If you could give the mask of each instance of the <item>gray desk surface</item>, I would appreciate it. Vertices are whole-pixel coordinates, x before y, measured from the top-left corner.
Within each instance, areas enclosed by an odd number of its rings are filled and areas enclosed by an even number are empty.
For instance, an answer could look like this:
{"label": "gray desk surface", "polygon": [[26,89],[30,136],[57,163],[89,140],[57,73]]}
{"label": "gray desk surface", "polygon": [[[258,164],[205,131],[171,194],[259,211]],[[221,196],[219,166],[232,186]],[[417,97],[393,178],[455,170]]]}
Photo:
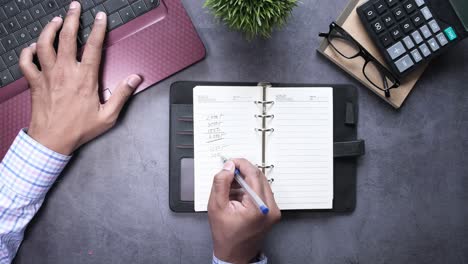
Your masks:
{"label": "gray desk surface", "polygon": [[[113,130],[84,147],[74,159],[48,196],[46,202],[26,233],[26,238],[18,254],[17,263],[210,263],[212,248],[207,214],[174,214],[168,208],[168,158],[169,88],[171,83],[178,80],[252,81],[266,80],[276,82],[347,83],[358,84],[322,58],[315,51],[319,44],[317,33],[328,29],[328,25],[344,7],[348,0],[304,0],[294,12],[289,24],[269,40],[246,42],[241,36],[214,22],[211,15],[201,8],[202,1],[183,0],[207,48],[208,57],[204,61],[158,84],[134,98],[119,124]],[[367,154],[359,162],[357,208],[354,213],[347,215],[303,212],[284,214],[283,219],[268,236],[264,248],[272,263],[468,263],[468,84],[468,42],[465,41],[450,52],[434,61],[400,111],[395,111],[370,92],[360,87],[360,137],[367,141]]]}

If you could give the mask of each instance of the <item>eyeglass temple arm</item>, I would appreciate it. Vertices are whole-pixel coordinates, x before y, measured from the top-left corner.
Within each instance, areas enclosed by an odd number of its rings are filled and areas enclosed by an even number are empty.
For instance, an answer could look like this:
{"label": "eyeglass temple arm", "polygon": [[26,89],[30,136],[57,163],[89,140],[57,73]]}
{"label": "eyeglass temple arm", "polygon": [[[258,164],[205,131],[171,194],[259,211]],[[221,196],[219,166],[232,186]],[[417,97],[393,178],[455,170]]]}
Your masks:
{"label": "eyeglass temple arm", "polygon": [[329,33],[324,33],[320,32],[319,35],[319,37],[328,37],[329,35]]}
{"label": "eyeglass temple arm", "polygon": [[384,89],[385,97],[388,97],[386,98],[390,97],[390,89],[389,91],[388,87],[389,89],[387,79],[385,75],[382,72],[381,75],[383,81]]}

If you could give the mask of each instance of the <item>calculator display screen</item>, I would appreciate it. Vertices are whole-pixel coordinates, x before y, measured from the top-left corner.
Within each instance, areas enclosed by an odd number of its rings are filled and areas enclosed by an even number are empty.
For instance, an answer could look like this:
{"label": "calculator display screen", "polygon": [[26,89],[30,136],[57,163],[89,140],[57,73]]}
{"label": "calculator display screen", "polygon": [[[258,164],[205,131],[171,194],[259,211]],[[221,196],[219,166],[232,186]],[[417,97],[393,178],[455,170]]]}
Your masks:
{"label": "calculator display screen", "polygon": [[468,1],[466,0],[450,0],[450,1],[458,16],[462,22],[464,26],[466,31],[468,31]]}

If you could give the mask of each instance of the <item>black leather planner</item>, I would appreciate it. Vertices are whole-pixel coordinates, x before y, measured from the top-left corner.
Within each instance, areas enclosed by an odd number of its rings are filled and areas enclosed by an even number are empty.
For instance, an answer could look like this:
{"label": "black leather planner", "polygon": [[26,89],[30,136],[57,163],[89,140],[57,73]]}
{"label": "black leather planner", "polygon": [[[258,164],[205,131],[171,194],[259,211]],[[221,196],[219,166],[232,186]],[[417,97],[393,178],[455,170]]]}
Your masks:
{"label": "black leather planner", "polygon": [[[200,85],[209,86],[251,86],[264,85],[257,83],[215,82],[176,82],[171,85],[170,96],[170,143],[169,200],[171,210],[175,212],[194,212],[194,168],[193,116],[193,88]],[[365,145],[363,140],[357,139],[358,108],[357,99],[357,91],[355,87],[348,85],[287,84],[280,83],[270,83],[272,87],[321,87],[333,87],[333,104],[334,112],[333,117],[334,133],[334,189],[333,208],[325,210],[311,210],[309,211],[352,212],[356,205],[356,180],[357,158],[365,153]]]}

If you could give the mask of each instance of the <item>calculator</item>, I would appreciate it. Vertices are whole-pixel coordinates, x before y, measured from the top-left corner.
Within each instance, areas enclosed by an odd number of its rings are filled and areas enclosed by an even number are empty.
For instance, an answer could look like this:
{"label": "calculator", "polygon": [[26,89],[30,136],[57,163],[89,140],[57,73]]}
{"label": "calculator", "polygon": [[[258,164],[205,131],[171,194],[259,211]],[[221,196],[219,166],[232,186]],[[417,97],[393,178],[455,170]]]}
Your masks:
{"label": "calculator", "polygon": [[357,8],[358,15],[371,38],[383,55],[391,71],[399,78],[403,78],[420,66],[458,43],[468,35],[468,0],[370,0]]}

